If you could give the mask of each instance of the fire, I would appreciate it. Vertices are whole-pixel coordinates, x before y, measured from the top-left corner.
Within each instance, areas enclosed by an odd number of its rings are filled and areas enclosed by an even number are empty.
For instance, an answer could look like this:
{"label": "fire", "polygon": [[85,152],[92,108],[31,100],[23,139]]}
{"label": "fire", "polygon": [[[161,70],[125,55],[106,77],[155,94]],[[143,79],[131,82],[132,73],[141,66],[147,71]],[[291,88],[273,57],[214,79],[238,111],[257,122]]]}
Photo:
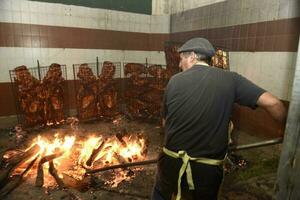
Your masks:
{"label": "fire", "polygon": [[127,144],[126,148],[121,148],[120,151],[120,155],[121,155],[126,158],[131,159],[137,159],[142,158],[145,156],[143,155],[146,148],[146,142],[144,138],[138,138],[137,140],[133,140],[132,137],[130,137],[123,139],[125,140]]}
{"label": "fire", "polygon": [[36,140],[36,141],[33,142],[32,146],[36,144],[40,147],[39,155],[48,155],[52,154],[58,150],[63,152],[64,154],[62,155],[67,156],[68,156],[73,145],[74,145],[75,141],[75,136],[65,136],[64,139],[60,138],[58,133],[54,135],[54,139],[55,138],[53,142],[50,142],[48,139],[44,138],[43,138],[39,135]]}
{"label": "fire", "polygon": [[98,148],[100,144],[99,143],[101,139],[101,137],[90,136],[85,142],[83,142],[81,151],[80,152],[79,161],[77,162],[81,165],[85,165],[85,164],[89,158],[92,153],[94,149]]}
{"label": "fire", "polygon": [[[53,178],[51,178],[50,169],[50,162],[52,162],[52,168],[54,167],[57,172],[57,175],[63,180],[65,175],[71,176],[80,181],[84,180],[86,169],[93,169],[131,162],[144,160],[146,156],[146,152],[147,148],[146,141],[140,134],[136,134],[116,135],[108,137],[101,136],[89,136],[84,139],[78,139],[74,136],[65,136],[63,137],[57,132],[52,139],[47,138],[39,135],[35,138],[29,148],[26,149],[25,152],[30,151],[31,148],[38,146],[38,152],[33,155],[31,161],[34,158],[38,158],[36,164],[31,168],[30,173],[33,174],[37,174],[40,169],[44,170],[44,180],[43,185],[46,186],[53,185]],[[112,187],[116,187],[121,182],[125,180],[131,180],[134,176],[134,171],[127,168],[116,170],[110,172],[112,179],[106,180],[105,182]],[[17,174],[24,170],[28,165],[28,161],[27,164],[23,164],[14,170],[14,174]]]}
{"label": "fire", "polygon": [[[85,165],[88,160],[95,151],[97,155],[94,155],[93,163],[97,163],[97,166],[112,164],[121,164],[125,162],[131,162],[135,160],[143,160],[145,156],[146,142],[144,138],[140,138],[131,136],[125,136],[121,138],[115,137],[107,138],[105,139],[101,137],[96,137],[92,136],[83,143],[79,159],[79,163],[86,167],[90,167]],[[102,147],[99,146],[102,145]]]}

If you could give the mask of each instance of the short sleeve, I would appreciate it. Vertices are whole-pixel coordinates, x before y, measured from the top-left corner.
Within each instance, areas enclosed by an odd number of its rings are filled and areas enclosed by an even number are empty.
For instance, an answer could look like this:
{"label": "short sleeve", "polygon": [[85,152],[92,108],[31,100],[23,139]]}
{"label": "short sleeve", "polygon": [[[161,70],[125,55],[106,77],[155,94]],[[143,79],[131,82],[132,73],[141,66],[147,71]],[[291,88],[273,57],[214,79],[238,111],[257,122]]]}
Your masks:
{"label": "short sleeve", "polygon": [[234,73],[235,81],[235,102],[241,105],[251,107],[249,108],[255,109],[257,106],[257,101],[260,96],[266,91],[250,81],[244,77],[236,73]]}

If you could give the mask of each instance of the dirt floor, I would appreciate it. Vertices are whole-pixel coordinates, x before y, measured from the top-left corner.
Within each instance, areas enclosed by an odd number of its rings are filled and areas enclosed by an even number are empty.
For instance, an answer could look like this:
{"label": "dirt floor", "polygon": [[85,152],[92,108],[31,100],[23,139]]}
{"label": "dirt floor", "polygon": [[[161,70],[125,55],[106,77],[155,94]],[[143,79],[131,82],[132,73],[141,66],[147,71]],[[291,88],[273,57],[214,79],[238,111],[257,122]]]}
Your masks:
{"label": "dirt floor", "polygon": [[[221,199],[226,200],[263,200],[274,199],[277,166],[280,154],[280,145],[272,145],[274,146],[263,147],[241,151],[235,153],[246,160],[246,166],[238,169],[238,167],[225,176],[224,182],[221,195]],[[98,199],[121,200],[130,200],[149,199],[154,182],[155,177],[156,165],[152,164],[143,167],[136,171],[132,180],[122,182],[115,188],[107,187],[97,179],[93,182],[93,186],[88,191],[82,192],[72,189],[64,190],[60,190],[56,187],[40,188],[35,187],[33,178],[26,177],[24,182],[8,195],[4,199],[11,200],[26,200],[30,199],[43,200],[75,199],[90,200]],[[104,134],[111,135],[115,134],[110,122],[89,122],[91,123],[80,124],[78,129],[70,129],[68,125],[53,129],[31,131],[26,139],[21,146],[25,147],[31,139],[39,135],[49,135],[59,132],[63,134],[74,134],[80,136],[91,134]],[[128,132],[139,132],[144,134],[149,140],[147,159],[152,159],[156,158],[161,149],[164,137],[160,128],[154,123],[132,122],[126,122],[125,126]],[[13,132],[7,129],[2,129],[0,133],[0,152],[9,147],[15,146],[15,138]],[[238,139],[238,144],[245,144],[264,140],[264,138],[255,137],[239,131],[234,131]]]}

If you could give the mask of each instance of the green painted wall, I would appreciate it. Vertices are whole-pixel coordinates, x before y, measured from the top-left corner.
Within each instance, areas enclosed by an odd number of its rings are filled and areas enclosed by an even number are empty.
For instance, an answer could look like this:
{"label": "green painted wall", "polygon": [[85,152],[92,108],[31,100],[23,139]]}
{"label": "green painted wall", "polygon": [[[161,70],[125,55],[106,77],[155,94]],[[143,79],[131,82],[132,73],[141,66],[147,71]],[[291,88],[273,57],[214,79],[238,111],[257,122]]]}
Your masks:
{"label": "green painted wall", "polygon": [[151,15],[152,13],[152,0],[31,0],[34,1],[44,2],[55,3],[59,3],[69,5],[74,5],[87,7],[94,8],[98,8],[114,10],[129,12],[145,14],[147,14]]}

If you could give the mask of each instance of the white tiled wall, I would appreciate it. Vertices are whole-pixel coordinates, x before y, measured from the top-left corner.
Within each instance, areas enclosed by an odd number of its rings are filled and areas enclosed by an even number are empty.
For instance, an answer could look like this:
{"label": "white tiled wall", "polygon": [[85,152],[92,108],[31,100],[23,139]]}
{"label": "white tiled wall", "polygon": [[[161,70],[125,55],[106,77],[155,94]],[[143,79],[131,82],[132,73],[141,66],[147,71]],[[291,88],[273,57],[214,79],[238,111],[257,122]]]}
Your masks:
{"label": "white tiled wall", "polygon": [[[101,9],[59,4],[22,0],[0,0],[0,22],[22,23],[29,24],[35,24],[57,26],[88,28],[110,30],[135,32],[156,33],[169,33],[169,25],[170,15],[154,15],[138,14],[126,12]],[[152,24],[151,25],[152,21],[156,23]]]}
{"label": "white tiled wall", "polygon": [[[0,0],[0,22],[18,23],[57,26],[74,27],[98,29],[122,31],[134,32],[157,33],[169,33],[170,15],[149,15],[109,10],[59,4],[22,0]],[[96,62],[97,55],[100,62],[107,60],[118,62],[141,62],[146,63],[146,58],[149,63],[165,64],[165,57],[163,52],[150,51],[132,51],[110,50],[85,49],[33,48],[14,48],[0,47],[0,66],[2,73],[0,73],[0,82],[9,82],[9,74],[8,70],[12,69],[20,65],[26,65],[29,67],[36,67],[38,58],[41,65],[48,65],[54,62],[68,65],[68,78],[72,80],[72,64],[88,62]]]}
{"label": "white tiled wall", "polygon": [[18,48],[0,47],[0,66],[1,70],[0,77],[0,82],[10,82],[9,75],[9,70],[13,69],[18,66],[22,65],[26,65],[28,67],[37,67],[37,58],[41,66],[46,66],[52,63],[58,63],[67,65],[67,75],[68,79],[73,79],[72,64],[89,63],[96,63],[96,58],[98,55],[99,62],[107,61],[118,62],[134,62],[147,63],[145,62],[156,64],[165,64],[165,56],[163,52],[151,51],[132,51],[110,50],[82,49],[71,49],[49,48]]}
{"label": "white tiled wall", "polygon": [[222,1],[218,3],[192,9],[185,12],[176,13],[171,16],[171,32],[178,32],[212,28],[244,24],[259,22],[264,21],[269,21],[288,18],[294,18],[300,16],[300,4],[299,0],[228,0],[226,1]]}
{"label": "white tiled wall", "polygon": [[152,13],[155,14],[167,14],[176,13],[196,8],[207,5],[212,4],[219,2],[226,1],[226,0],[181,0],[152,0]]}
{"label": "white tiled wall", "polygon": [[294,78],[296,55],[298,53],[290,52],[230,52],[230,67],[231,71],[237,72],[246,77],[258,85],[265,89],[269,91],[280,98],[286,100],[290,100],[290,94],[292,87],[292,82]]}
{"label": "white tiled wall", "polygon": [[[185,11],[194,7],[204,6],[203,7],[190,10],[187,12],[175,14],[172,19],[172,32],[185,31],[223,26],[294,17],[299,16],[300,10],[298,0],[229,0],[225,1],[215,0],[200,1],[194,0],[164,0],[166,1],[153,0],[153,15],[146,15],[107,10],[38,2],[34,1],[18,0],[0,0],[0,22],[5,22],[38,24],[73,27],[92,28],[124,31],[154,33],[170,33],[170,16],[166,13],[181,11]],[[129,51],[113,50],[73,49],[64,49],[46,48],[42,49],[36,48],[12,48],[0,47],[0,66],[2,73],[0,73],[0,82],[9,82],[8,70],[23,64],[29,67],[36,66],[36,59],[39,59],[41,65],[48,65],[54,62],[68,65],[68,78],[72,80],[72,64],[76,63],[91,62],[95,62],[97,55],[100,61],[108,60],[120,62],[145,62],[146,58],[149,63],[165,64],[164,52]],[[232,71],[237,71],[262,87],[270,91],[279,97],[283,99],[289,100],[294,73],[295,59],[296,53],[282,52],[230,52],[230,66]],[[216,2],[220,2],[212,5],[207,5]]]}

